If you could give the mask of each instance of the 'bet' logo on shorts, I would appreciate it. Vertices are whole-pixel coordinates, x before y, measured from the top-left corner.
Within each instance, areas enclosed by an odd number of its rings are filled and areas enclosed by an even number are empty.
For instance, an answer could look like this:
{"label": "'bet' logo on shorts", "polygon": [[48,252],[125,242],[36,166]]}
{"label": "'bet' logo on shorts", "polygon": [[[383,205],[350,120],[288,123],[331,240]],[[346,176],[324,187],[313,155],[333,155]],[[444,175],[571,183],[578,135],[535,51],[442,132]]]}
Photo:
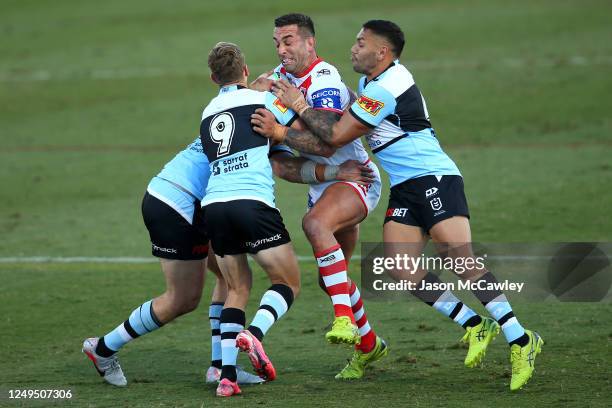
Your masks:
{"label": "'bet' logo on shorts", "polygon": [[386,213],[386,217],[398,217],[402,218],[406,216],[409,209],[405,208],[388,208]]}
{"label": "'bet' logo on shorts", "polygon": [[379,112],[384,106],[383,102],[370,98],[363,95],[358,98],[357,102],[360,107],[365,111],[372,115],[372,116],[376,116]]}

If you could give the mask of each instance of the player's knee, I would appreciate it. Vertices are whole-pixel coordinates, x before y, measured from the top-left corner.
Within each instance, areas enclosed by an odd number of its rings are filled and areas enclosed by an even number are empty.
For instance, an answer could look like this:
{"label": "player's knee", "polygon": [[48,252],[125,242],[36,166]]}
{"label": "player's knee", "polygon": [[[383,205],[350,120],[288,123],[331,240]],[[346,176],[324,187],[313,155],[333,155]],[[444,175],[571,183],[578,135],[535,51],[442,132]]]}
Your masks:
{"label": "player's knee", "polygon": [[292,290],[294,299],[295,299],[299,296],[300,292],[300,282],[295,282],[297,283],[291,283],[288,285],[290,288]]}
{"label": "player's knee", "polygon": [[314,213],[309,213],[302,219],[302,228],[304,232],[307,237],[311,242],[321,236],[325,234],[328,230],[327,226],[317,217],[311,214]]}
{"label": "player's knee", "polygon": [[228,285],[228,294],[230,293],[234,296],[241,298],[248,298],[250,294],[251,286],[247,284],[240,284],[236,285]]}
{"label": "player's knee", "polygon": [[201,297],[201,291],[197,290],[181,292],[174,292],[171,297],[171,302],[172,314],[176,317],[189,313],[196,309],[198,307]]}

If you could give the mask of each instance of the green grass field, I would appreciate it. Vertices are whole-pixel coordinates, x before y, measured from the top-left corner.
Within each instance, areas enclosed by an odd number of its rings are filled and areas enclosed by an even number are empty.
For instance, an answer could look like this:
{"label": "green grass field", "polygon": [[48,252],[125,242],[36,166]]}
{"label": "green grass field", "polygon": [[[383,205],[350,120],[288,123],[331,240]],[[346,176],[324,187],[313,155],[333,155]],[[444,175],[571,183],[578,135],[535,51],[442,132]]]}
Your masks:
{"label": "green grass field", "polygon": [[[392,353],[357,383],[337,383],[332,377],[349,355],[349,350],[325,345],[323,335],[330,318],[330,303],[317,287],[314,263],[302,262],[304,291],[292,310],[271,332],[265,343],[280,375],[274,383],[243,389],[245,396],[220,402],[202,380],[211,352],[206,308],[211,288],[207,286],[199,310],[125,347],[120,357],[130,384],[125,390],[104,385],[80,351],[82,339],[105,333],[127,317],[133,308],[164,290],[163,277],[157,264],[57,263],[27,263],[30,257],[148,257],[150,245],[140,214],[140,201],[149,179],[198,133],[201,110],[217,91],[208,78],[206,53],[219,40],[241,44],[253,75],[277,65],[271,34],[273,17],[296,10],[310,14],[316,22],[319,54],[340,68],[346,83],[355,89],[358,76],[350,70],[349,49],[362,22],[372,18],[393,19],[404,29],[408,41],[401,61],[410,68],[427,101],[432,120],[442,144],[463,171],[471,212],[474,241],[492,242],[612,241],[612,114],[612,6],[607,1],[451,1],[411,2],[313,1],[303,8],[249,2],[69,1],[48,2],[4,0],[1,7],[0,118],[0,406],[47,406],[54,402],[7,400],[8,389],[72,389],[73,399],[54,404],[80,406],[356,406],[611,406],[611,303],[516,303],[515,312],[527,327],[537,329],[547,341],[534,378],[522,392],[510,395],[508,351],[501,336],[492,346],[482,369],[468,370],[462,364],[465,350],[456,345],[462,331],[426,306],[413,302],[373,301],[366,305],[371,323],[390,342]],[[299,226],[306,202],[304,187],[279,181],[276,197],[299,255],[311,253]],[[362,241],[379,241],[388,190],[386,186],[380,206],[362,225]],[[267,281],[257,269],[252,302],[246,313],[253,312]],[[350,274],[359,279],[356,261]]]}

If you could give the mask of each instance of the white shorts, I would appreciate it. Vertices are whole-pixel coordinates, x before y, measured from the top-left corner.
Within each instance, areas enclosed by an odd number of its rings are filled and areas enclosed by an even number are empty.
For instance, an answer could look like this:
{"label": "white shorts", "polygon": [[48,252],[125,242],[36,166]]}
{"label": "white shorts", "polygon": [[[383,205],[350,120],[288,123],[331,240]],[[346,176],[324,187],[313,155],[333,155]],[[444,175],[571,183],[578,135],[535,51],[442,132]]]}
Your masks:
{"label": "white shorts", "polygon": [[337,183],[341,183],[346,184],[352,187],[361,200],[368,214],[376,208],[380,199],[381,195],[382,186],[380,174],[378,168],[369,158],[365,164],[373,170],[374,178],[375,178],[374,182],[367,186],[353,182],[341,181],[332,181],[311,185],[308,195],[308,210],[310,210],[319,199],[325,190],[331,185]]}

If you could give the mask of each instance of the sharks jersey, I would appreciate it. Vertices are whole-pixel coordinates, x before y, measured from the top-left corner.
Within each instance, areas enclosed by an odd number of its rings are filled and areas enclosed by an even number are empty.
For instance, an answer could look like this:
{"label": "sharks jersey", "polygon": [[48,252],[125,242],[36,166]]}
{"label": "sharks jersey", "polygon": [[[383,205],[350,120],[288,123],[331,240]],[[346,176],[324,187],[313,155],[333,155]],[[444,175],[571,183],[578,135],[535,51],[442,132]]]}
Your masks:
{"label": "sharks jersey", "polygon": [[458,168],[452,160],[442,149],[431,126],[425,101],[415,83],[412,74],[397,59],[379,76],[368,82],[365,76],[359,80],[358,98],[349,109],[350,113],[362,123],[372,129],[366,136],[366,140],[390,178],[391,187],[407,180],[428,175],[460,175]]}
{"label": "sharks jersey", "polygon": [[199,136],[164,166],[162,170],[152,179],[147,187],[147,192],[173,209],[191,224],[194,218],[194,200],[202,201],[210,175],[209,162],[207,158],[203,153],[202,145]]}
{"label": "sharks jersey", "polygon": [[273,173],[268,159],[269,147],[269,140],[252,130],[251,116],[257,108],[265,108],[270,110],[282,125],[289,126],[297,117],[293,111],[285,107],[272,93],[255,91],[239,86],[233,85],[221,88],[219,95],[213,99],[203,111],[200,132],[203,149],[210,163],[211,174],[202,206],[212,203],[246,199],[260,201],[271,207],[275,207]]}
{"label": "sharks jersey", "polygon": [[[325,110],[341,114],[350,102],[350,96],[347,87],[343,82],[337,69],[332,65],[318,58],[302,73],[297,75],[289,74],[281,64],[274,70],[280,76],[285,78],[292,84],[301,90],[304,95],[309,106],[317,110]],[[309,154],[301,153],[302,156],[319,163],[339,165],[348,160],[357,160],[364,164],[369,158],[359,138],[340,148],[329,158]]]}

